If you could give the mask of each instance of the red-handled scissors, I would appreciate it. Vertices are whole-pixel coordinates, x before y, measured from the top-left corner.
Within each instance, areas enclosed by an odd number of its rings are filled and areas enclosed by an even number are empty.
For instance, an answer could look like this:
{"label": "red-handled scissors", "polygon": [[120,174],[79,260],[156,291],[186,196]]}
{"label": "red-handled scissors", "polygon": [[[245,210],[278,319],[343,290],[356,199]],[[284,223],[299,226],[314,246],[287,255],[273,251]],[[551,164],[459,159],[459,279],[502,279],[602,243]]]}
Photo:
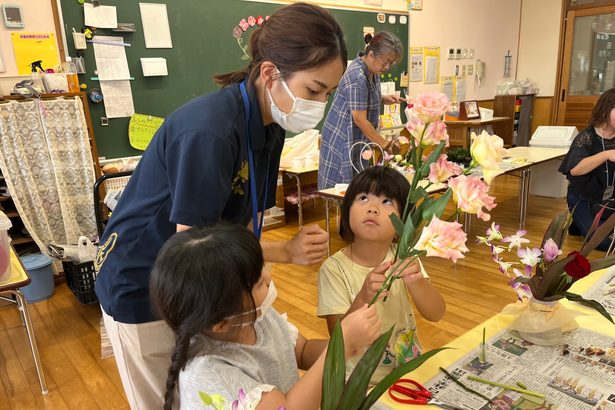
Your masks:
{"label": "red-handled scissors", "polygon": [[404,378],[397,381],[388,389],[389,396],[396,402],[407,404],[414,404],[423,405],[432,404],[444,409],[455,410],[463,410],[462,408],[442,402],[434,398],[431,392],[419,383],[413,380]]}

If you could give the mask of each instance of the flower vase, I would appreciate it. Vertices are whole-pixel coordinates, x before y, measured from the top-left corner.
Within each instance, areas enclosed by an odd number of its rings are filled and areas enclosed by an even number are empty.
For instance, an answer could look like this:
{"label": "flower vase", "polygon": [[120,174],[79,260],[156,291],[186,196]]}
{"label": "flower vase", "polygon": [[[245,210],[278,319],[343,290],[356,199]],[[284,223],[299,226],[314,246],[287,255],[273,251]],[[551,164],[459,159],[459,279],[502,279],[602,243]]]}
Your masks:
{"label": "flower vase", "polygon": [[562,333],[573,330],[578,327],[574,318],[580,314],[575,311],[568,309],[558,301],[543,301],[532,298],[523,301],[525,302],[507,305],[503,310],[501,314],[518,316],[508,328],[516,330],[523,339],[534,344],[544,346],[551,346],[561,344],[562,340]]}

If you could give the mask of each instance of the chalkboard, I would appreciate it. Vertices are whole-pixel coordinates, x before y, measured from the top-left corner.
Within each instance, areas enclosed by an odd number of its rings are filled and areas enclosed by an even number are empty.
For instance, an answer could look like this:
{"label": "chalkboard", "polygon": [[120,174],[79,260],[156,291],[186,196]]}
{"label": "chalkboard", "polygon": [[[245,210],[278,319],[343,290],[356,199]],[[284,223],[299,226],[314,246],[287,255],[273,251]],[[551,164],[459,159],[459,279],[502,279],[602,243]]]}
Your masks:
{"label": "chalkboard", "polygon": [[[101,5],[117,6],[118,23],[134,23],[137,30],[133,33],[118,33],[108,29],[98,29],[95,34],[123,36],[125,42],[131,44],[126,50],[131,75],[134,79],[131,84],[136,113],[165,117],[186,102],[199,95],[218,89],[211,78],[213,74],[229,72],[243,67],[248,63],[241,59],[243,52],[233,34],[233,29],[243,18],[271,15],[281,5],[277,4],[236,0],[179,0],[166,2],[173,45],[173,49],[146,49],[145,44],[138,1],[128,0],[102,0]],[[374,27],[375,31],[391,31],[400,38],[404,46],[404,59],[390,70],[391,79],[398,78],[407,66],[408,24],[399,24],[399,14],[394,14],[396,23],[388,23],[389,13],[385,23],[377,23],[377,12],[369,11],[329,9],[343,28],[348,48],[350,60],[364,48],[363,26]],[[128,130],[129,118],[110,119],[107,126],[101,126],[101,117],[105,116],[104,103],[90,103],[90,108],[99,155],[110,158],[139,155],[143,152],[136,150],[129,145]],[[64,28],[68,36],[68,50],[71,57],[76,55],[70,34],[73,29],[79,31],[84,27],[83,8],[76,0],[61,0]],[[143,77],[140,61],[140,57],[164,57],[167,61],[169,76],[157,77]],[[100,87],[94,79],[96,67],[92,44],[88,44],[88,49],[84,51],[86,74],[79,75],[81,83],[87,83],[88,89]],[[246,44],[252,27],[241,36]],[[388,73],[382,81],[389,79]],[[294,25],[300,22],[287,22]]]}

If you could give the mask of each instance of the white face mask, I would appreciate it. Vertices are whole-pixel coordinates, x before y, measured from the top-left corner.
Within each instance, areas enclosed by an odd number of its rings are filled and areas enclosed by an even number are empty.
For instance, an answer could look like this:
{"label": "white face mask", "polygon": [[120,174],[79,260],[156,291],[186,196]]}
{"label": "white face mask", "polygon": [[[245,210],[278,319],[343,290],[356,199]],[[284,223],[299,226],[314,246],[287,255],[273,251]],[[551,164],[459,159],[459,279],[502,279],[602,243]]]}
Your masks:
{"label": "white face mask", "polygon": [[[263,319],[264,315],[268,313],[277,297],[277,291],[274,284],[273,280],[271,280],[269,285],[267,294],[260,306],[253,310],[235,315],[229,317],[229,319],[234,317],[246,315],[255,312],[261,311],[261,315],[256,318],[256,323]],[[240,323],[230,325],[236,327],[244,327],[253,324],[253,321]]]}
{"label": "white face mask", "polygon": [[289,88],[284,79],[280,78],[279,79],[286,91],[293,101],[293,105],[289,113],[285,113],[278,108],[274,102],[269,88],[267,91],[270,101],[270,108],[273,121],[286,130],[295,133],[299,133],[315,127],[323,119],[326,106],[326,103],[295,97]]}

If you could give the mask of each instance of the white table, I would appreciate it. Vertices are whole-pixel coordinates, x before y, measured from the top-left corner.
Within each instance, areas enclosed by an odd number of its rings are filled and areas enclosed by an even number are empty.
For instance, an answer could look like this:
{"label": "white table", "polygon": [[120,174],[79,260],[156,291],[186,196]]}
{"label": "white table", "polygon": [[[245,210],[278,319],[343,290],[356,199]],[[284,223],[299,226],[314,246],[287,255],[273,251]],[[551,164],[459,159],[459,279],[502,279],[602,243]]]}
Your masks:
{"label": "white table", "polygon": [[[526,218],[530,184],[531,168],[540,164],[563,157],[568,151],[568,148],[525,147],[515,147],[507,150],[510,156],[500,164],[503,170],[500,175],[509,174],[514,175],[518,170],[520,179],[519,190],[519,229],[524,229]],[[328,233],[330,232],[329,211],[330,207],[330,203],[334,203],[338,210],[345,193],[333,188],[318,191],[318,196],[325,200],[325,211],[326,229]],[[464,214],[464,226],[467,232],[470,226],[470,215]],[[440,186],[433,186],[427,191],[436,192],[445,188],[443,184]],[[482,173],[479,169],[475,174],[482,177]],[[338,215],[338,226],[339,224],[339,213]]]}

